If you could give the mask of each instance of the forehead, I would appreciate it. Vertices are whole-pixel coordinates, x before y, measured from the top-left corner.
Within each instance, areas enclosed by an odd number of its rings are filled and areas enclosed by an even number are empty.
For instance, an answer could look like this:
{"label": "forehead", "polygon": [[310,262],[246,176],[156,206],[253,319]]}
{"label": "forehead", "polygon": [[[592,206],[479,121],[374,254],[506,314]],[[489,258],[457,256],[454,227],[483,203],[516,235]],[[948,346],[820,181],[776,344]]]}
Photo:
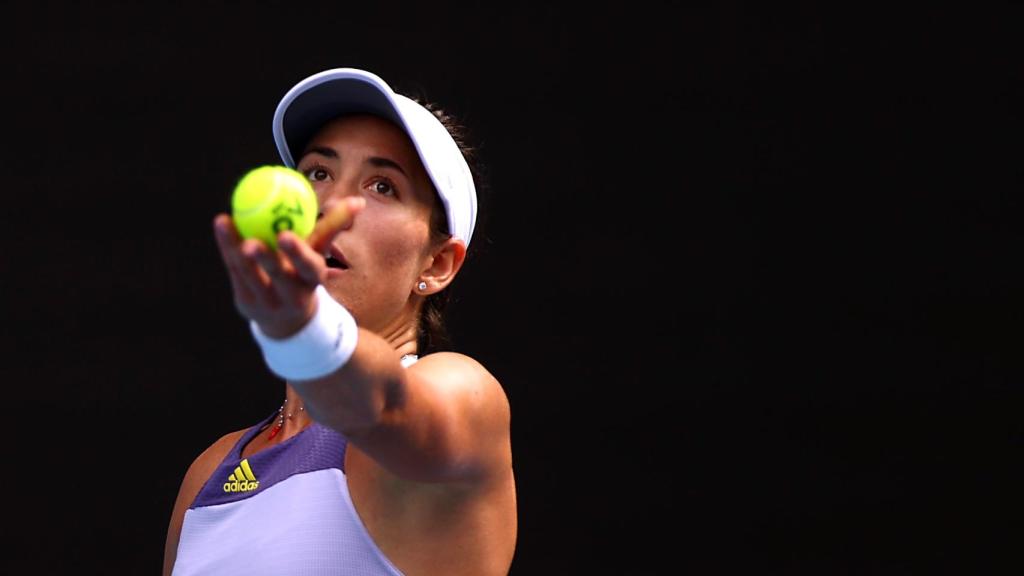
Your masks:
{"label": "forehead", "polygon": [[399,165],[408,181],[406,189],[420,202],[427,204],[439,202],[434,186],[412,142],[402,129],[390,121],[373,115],[360,114],[342,116],[325,123],[314,135],[305,148],[304,155],[313,148],[328,148],[334,151],[343,164],[356,165],[374,165],[372,159],[386,159]]}
{"label": "forehead", "polygon": [[346,150],[364,150],[369,154],[386,156],[401,164],[408,171],[425,172],[414,146],[404,131],[388,120],[376,116],[363,114],[338,117],[324,124],[314,135],[306,146],[306,150],[313,146],[327,145],[342,153]]}

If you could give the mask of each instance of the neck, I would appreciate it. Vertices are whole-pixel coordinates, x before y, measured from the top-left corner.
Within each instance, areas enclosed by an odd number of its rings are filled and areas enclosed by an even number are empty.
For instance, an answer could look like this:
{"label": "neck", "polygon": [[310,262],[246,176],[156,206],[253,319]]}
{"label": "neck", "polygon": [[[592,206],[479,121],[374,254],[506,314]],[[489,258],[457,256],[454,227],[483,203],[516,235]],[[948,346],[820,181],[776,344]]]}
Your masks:
{"label": "neck", "polygon": [[291,386],[287,384],[285,398],[269,428],[268,441],[278,436],[283,440],[292,436],[304,428],[312,421],[305,410],[302,398]]}
{"label": "neck", "polygon": [[398,357],[410,354],[417,355],[418,347],[417,337],[418,331],[416,323],[412,323],[402,325],[387,333],[381,335],[391,346],[396,352]]}
{"label": "neck", "polygon": [[[303,399],[290,384],[286,384],[286,390],[285,399],[280,408],[277,416],[270,425],[269,439],[279,435],[283,440],[293,435],[307,426],[312,420],[304,408]],[[408,320],[401,322],[378,334],[389,343],[396,353],[395,360],[400,360],[404,363],[409,356],[418,357],[418,305],[412,314],[407,316]]]}
{"label": "neck", "polygon": [[[423,302],[423,297],[413,294],[402,306],[398,312],[384,319],[362,315],[352,310],[361,329],[368,330],[382,338],[396,351],[396,359],[405,355],[418,353],[418,338]],[[329,286],[328,291],[336,298],[342,301]]]}

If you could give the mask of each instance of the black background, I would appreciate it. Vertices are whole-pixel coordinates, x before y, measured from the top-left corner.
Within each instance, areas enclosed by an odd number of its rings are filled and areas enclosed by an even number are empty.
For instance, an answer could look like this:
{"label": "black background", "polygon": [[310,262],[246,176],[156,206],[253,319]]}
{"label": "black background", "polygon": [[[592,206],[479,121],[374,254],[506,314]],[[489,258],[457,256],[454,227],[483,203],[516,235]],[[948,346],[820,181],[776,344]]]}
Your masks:
{"label": "black background", "polygon": [[100,6],[4,3],[4,230],[2,299],[4,310],[6,557],[14,573],[152,574],[160,572],[164,533],[179,480],[197,452],[225,432],[251,424],[279,406],[283,386],[267,374],[244,324],[235,313],[211,233],[212,216],[226,207],[232,185],[248,167],[277,161],[269,121],[283,92],[306,75],[337,65],[369,68],[403,91],[419,91],[465,119],[490,170],[491,186],[477,256],[460,275],[450,323],[457,345],[492,369],[511,397],[521,534],[512,574],[848,574],[1021,573],[1022,400],[1020,247],[1024,9],[1019,1],[906,8],[759,3],[493,4],[246,3]]}

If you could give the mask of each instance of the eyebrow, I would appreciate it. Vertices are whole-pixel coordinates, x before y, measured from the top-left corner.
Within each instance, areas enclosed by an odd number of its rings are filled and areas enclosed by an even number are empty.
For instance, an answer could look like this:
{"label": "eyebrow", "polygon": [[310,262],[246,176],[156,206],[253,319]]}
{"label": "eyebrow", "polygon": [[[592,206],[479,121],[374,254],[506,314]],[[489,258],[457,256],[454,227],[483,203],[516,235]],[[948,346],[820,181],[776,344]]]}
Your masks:
{"label": "eyebrow", "polygon": [[[391,168],[396,170],[407,177],[408,175],[401,165],[389,158],[373,156],[365,160],[370,164],[376,167]],[[339,153],[332,148],[321,146],[313,146],[302,155],[303,159],[307,154],[315,153],[333,159],[340,159]]]}

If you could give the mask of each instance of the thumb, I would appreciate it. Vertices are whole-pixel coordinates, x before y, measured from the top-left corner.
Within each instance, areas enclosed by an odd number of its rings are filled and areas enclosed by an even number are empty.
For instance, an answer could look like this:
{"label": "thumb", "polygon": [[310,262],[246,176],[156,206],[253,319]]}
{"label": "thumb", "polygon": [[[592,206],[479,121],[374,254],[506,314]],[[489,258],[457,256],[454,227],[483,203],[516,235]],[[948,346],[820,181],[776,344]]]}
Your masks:
{"label": "thumb", "polygon": [[351,227],[355,217],[365,206],[365,198],[359,197],[346,197],[329,205],[325,205],[325,210],[319,217],[313,230],[306,241],[315,251],[320,252],[338,233]]}

